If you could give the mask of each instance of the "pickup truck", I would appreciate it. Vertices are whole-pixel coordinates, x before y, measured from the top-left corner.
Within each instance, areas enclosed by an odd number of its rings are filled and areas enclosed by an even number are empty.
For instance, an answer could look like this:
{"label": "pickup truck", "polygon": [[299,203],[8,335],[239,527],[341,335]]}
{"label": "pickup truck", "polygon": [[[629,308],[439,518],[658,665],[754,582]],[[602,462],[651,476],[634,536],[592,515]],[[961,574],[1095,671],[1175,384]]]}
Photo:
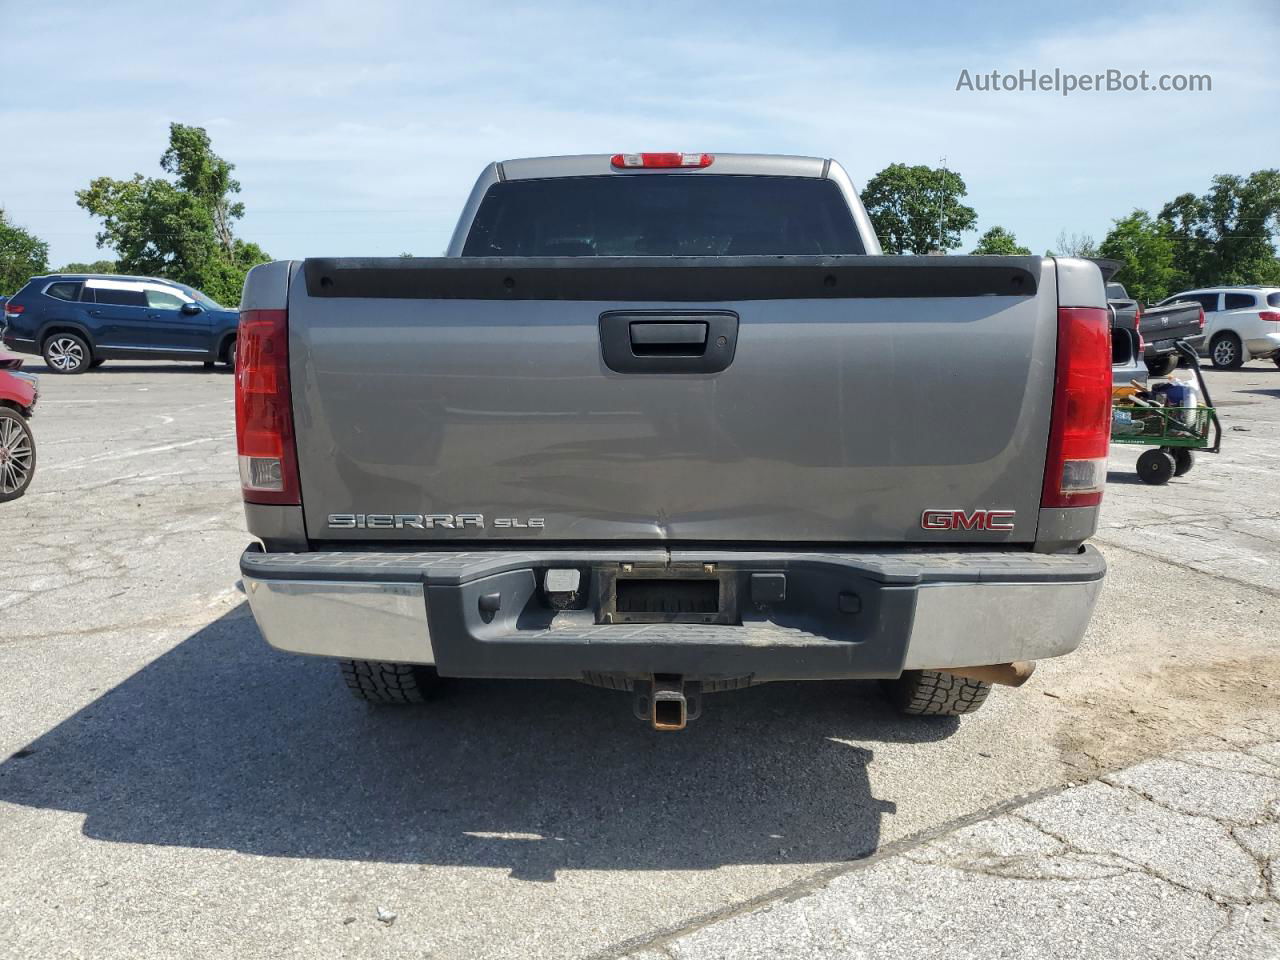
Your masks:
{"label": "pickup truck", "polygon": [[700,711],[705,694],[769,681],[880,678],[905,713],[957,715],[977,709],[994,683],[1019,684],[1037,659],[1068,654],[1082,641],[1106,568],[1091,545],[1106,475],[1111,390],[1108,305],[1097,265],[1065,257],[884,257],[851,180],[836,162],[814,158],[690,153],[536,158],[490,164],[477,180],[444,258],[317,258],[256,266],[244,282],[236,388],[238,453],[250,544],[239,568],[261,634],[276,649],[336,658],[353,694],[376,703],[426,700],[439,677],[573,679],[627,692],[634,711],[656,729],[679,729]]}
{"label": "pickup truck", "polygon": [[1108,304],[1115,310],[1114,328],[1138,331],[1143,347],[1143,359],[1150,375],[1158,377],[1167,376],[1179,365],[1181,357],[1175,345],[1180,340],[1186,341],[1199,355],[1203,355],[1206,340],[1204,332],[1205,314],[1197,303],[1182,302],[1145,308],[1137,301],[1129,297],[1123,285],[1109,278],[1123,266],[1122,261],[1096,259],[1105,279]]}

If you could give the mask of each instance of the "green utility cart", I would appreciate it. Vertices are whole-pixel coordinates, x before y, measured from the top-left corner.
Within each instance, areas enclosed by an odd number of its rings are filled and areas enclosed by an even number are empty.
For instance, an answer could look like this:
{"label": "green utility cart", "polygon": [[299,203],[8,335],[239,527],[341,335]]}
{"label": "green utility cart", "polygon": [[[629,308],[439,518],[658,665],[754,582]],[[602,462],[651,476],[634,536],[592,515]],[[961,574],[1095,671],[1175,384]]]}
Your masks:
{"label": "green utility cart", "polygon": [[1194,349],[1184,341],[1177,341],[1176,348],[1188,359],[1197,379],[1204,406],[1143,406],[1113,405],[1111,439],[1113,443],[1152,446],[1137,459],[1136,473],[1143,482],[1158,485],[1167,483],[1173,476],[1180,476],[1191,470],[1194,464],[1194,449],[1216,454],[1220,451],[1221,426],[1199,366],[1199,358]]}

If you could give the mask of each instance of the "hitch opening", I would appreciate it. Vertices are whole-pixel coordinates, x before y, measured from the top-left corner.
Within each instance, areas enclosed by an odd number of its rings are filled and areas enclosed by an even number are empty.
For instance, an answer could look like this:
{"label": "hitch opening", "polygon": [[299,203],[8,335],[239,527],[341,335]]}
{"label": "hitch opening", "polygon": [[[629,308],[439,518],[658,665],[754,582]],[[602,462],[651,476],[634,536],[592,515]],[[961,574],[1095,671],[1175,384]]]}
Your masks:
{"label": "hitch opening", "polygon": [[635,695],[634,711],[639,718],[648,721],[655,731],[677,731],[685,728],[689,720],[697,718],[701,711],[701,698],[700,683],[696,681],[685,682],[679,675],[655,675],[652,680],[637,680],[634,685]]}

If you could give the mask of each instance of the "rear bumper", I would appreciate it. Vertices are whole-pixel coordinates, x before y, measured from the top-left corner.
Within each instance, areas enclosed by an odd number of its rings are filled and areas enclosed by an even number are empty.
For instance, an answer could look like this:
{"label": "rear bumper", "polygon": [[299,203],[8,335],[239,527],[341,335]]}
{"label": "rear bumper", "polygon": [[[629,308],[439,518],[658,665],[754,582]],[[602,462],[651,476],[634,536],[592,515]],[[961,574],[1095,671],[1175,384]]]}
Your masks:
{"label": "rear bumper", "polygon": [[1144,359],[1152,360],[1167,356],[1177,352],[1176,344],[1180,339],[1193,347],[1200,356],[1204,357],[1206,346],[1206,337],[1201,333],[1189,336],[1168,338],[1163,336],[1146,342],[1144,352]]}
{"label": "rear bumper", "polygon": [[1280,350],[1280,332],[1268,333],[1258,337],[1247,339],[1245,343],[1245,347],[1249,354],[1250,358],[1268,358]]}
{"label": "rear bumper", "polygon": [[[1105,561],[1092,546],[1069,555],[1014,552],[936,552],[778,553],[676,550],[383,553],[263,553],[254,545],[241,556],[241,572],[253,613],[267,642],[281,650],[322,656],[433,664],[443,676],[580,679],[585,673],[674,674],[701,680],[748,677],[754,680],[896,677],[905,669],[940,669],[1058,656],[1075,650],[1083,636],[1105,576]],[[734,598],[732,623],[602,623],[613,580],[625,563],[635,570],[689,570],[720,581],[721,595]],[[543,582],[547,570],[579,570],[582,590],[571,602],[581,609],[554,609]],[[779,573],[785,580],[784,599],[757,586],[777,591]]]}

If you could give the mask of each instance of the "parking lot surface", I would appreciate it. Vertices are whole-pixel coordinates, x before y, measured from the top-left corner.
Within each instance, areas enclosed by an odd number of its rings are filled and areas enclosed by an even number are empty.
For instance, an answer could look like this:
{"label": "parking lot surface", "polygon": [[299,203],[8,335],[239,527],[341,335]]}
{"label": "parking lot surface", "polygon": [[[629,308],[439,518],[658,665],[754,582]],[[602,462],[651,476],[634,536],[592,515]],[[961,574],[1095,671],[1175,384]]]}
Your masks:
{"label": "parking lot surface", "polygon": [[0,924],[0,957],[616,956],[913,838],[934,835],[1031,794],[1095,779],[1209,734],[1280,713],[1275,615],[1280,586],[1280,373],[1270,363],[1206,374],[1225,421],[1224,451],[1163,488],[1139,485],[1132,471],[1139,449],[1116,447],[1098,538],[1111,572],[1088,638],[1077,655],[1045,663],[1025,688],[996,690],[981,713],[961,720],[918,721],[894,716],[871,683],[779,684],[715,696],[683,735],[653,734],[616,694],[571,683],[458,682],[425,709],[372,709],[347,695],[332,663],[277,654],[262,643],[237,584],[237,558],[246,543],[235,469],[231,376],[197,366],[116,363],[79,377],[44,376],[36,418],[39,472],[26,498],[0,507]]}

